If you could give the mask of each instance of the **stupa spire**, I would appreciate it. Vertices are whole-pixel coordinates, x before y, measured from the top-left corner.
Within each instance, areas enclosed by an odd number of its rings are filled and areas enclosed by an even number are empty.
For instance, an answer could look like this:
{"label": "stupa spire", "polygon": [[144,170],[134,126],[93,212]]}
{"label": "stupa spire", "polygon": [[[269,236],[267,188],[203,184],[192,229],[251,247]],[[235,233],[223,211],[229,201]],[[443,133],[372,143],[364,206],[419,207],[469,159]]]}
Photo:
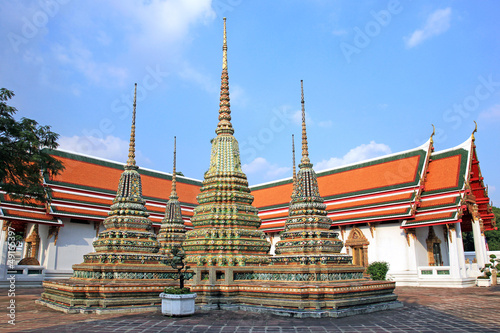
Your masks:
{"label": "stupa spire", "polygon": [[220,103],[219,106],[219,122],[217,126],[216,133],[218,135],[231,135],[235,132],[230,121],[231,117],[229,91],[228,75],[227,56],[227,49],[226,26],[226,18],[224,17],[223,50],[223,59],[221,79]]}
{"label": "stupa spire", "polygon": [[136,109],[136,103],[137,87],[137,83],[135,83],[134,97],[133,106],[133,113],[132,118],[131,133],[130,137],[129,150],[127,163],[127,167],[136,167],[135,154],[135,131]]}
{"label": "stupa spire", "polygon": [[302,154],[301,163],[298,167],[308,166],[312,166],[310,162],[308,150],[307,135],[306,131],[305,114],[305,106],[304,97],[303,84],[303,80],[301,80],[301,99],[302,121]]}
{"label": "stupa spire", "polygon": [[296,184],[297,180],[296,173],[295,153],[294,136],[294,134],[292,134],[292,154],[293,172],[293,179],[292,177],[293,183],[293,192],[291,193],[295,194],[296,190]]}
{"label": "stupa spire", "polygon": [[181,245],[186,254],[186,263],[202,266],[241,266],[263,264],[269,262],[268,253],[270,246],[263,231],[259,230],[261,223],[257,209],[251,205],[254,199],[250,192],[247,178],[242,169],[238,142],[233,135],[234,130],[231,124],[228,83],[226,27],[226,20],[224,17],[223,68],[222,67],[219,121],[216,131],[217,135],[211,142],[212,146],[209,169],[204,175],[204,179],[197,198],[198,204],[191,219],[193,230],[186,231],[186,238]]}
{"label": "stupa spire", "polygon": [[275,264],[291,263],[310,264],[320,264],[349,262],[350,257],[339,254],[343,245],[336,233],[330,230],[332,222],[327,216],[326,206],[322,197],[320,196],[316,174],[313,169],[309,158],[305,119],[303,81],[301,81],[302,127],[302,157],[297,175],[294,171],[294,187],[284,231],[280,235],[281,240],[276,243],[275,251],[276,255],[270,259]]}
{"label": "stupa spire", "polygon": [[182,216],[180,204],[176,190],[176,138],[174,135],[174,142],[173,165],[171,194],[165,208],[165,213],[158,236],[158,239],[160,243],[160,253],[167,255],[171,255],[173,247],[180,248],[185,238],[185,234],[186,230]]}
{"label": "stupa spire", "polygon": [[170,199],[177,198],[178,198],[176,191],[176,136],[174,136],[174,144],[173,161],[173,165],[172,182],[172,186],[171,190]]}

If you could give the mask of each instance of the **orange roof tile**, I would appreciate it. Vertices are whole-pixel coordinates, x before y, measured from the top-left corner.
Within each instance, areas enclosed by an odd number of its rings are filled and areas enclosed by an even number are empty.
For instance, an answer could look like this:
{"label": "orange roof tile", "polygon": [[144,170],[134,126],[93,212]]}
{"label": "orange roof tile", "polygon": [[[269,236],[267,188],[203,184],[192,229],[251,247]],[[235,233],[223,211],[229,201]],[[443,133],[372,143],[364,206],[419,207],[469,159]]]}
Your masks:
{"label": "orange roof tile", "polygon": [[425,192],[429,191],[440,190],[451,188],[456,188],[459,183],[461,160],[461,155],[455,155],[447,157],[433,160],[429,163],[428,172],[427,178],[425,184]]}
{"label": "orange roof tile", "polygon": [[417,178],[418,169],[421,155],[417,155],[392,161],[349,170],[324,176],[318,177],[318,183],[321,195],[325,197],[333,196],[374,189],[414,182]]}

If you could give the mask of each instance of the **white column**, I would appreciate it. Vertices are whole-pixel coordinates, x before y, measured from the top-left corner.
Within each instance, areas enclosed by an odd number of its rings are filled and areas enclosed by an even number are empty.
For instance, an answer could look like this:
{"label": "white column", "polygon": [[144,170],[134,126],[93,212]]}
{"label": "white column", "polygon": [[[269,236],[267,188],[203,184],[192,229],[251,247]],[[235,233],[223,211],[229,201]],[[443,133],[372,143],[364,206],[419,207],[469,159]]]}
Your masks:
{"label": "white column", "polygon": [[451,229],[449,233],[447,231],[447,239],[449,247],[449,251],[450,273],[451,277],[456,278],[466,278],[465,263],[465,258],[463,254],[463,245],[462,241],[461,236],[459,238],[458,233],[462,231],[458,223],[455,224],[455,230]]}
{"label": "white column", "polygon": [[56,269],[57,257],[57,248],[55,244],[54,245],[55,237],[56,236],[52,236],[49,240],[45,234],[44,232],[44,239],[48,239],[47,240],[46,244],[44,241],[43,252],[42,249],[42,245],[41,247],[41,251],[43,254],[41,257],[40,264],[46,268],[46,270],[51,271],[55,271]]}
{"label": "white column", "polygon": [[455,229],[457,241],[457,244],[458,258],[462,273],[462,277],[467,277],[467,268],[465,260],[465,253],[463,243],[462,233],[461,229],[461,225],[460,223],[456,223],[455,225]]}
{"label": "white column", "polygon": [[479,268],[484,268],[485,264],[489,262],[487,255],[485,240],[485,236],[481,231],[479,218],[472,217],[472,227],[474,242],[475,252],[477,263]]}
{"label": "white column", "polygon": [[417,272],[418,267],[417,262],[416,244],[418,240],[417,241],[416,230],[415,233],[411,233],[407,235],[408,239],[407,254],[407,268],[410,272],[411,271]]}

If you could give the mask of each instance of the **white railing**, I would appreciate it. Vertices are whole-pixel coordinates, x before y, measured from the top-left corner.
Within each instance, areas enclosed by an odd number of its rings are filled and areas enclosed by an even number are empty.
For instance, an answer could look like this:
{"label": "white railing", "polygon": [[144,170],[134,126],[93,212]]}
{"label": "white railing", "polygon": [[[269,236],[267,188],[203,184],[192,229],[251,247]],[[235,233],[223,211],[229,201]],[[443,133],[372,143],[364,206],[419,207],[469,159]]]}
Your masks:
{"label": "white railing", "polygon": [[14,275],[16,280],[21,281],[43,281],[45,277],[45,267],[41,266],[27,265],[14,265],[12,269],[9,268],[7,272],[8,276]]}
{"label": "white railing", "polygon": [[449,278],[451,274],[451,267],[449,266],[419,266],[418,269],[418,276],[420,279],[431,278]]}

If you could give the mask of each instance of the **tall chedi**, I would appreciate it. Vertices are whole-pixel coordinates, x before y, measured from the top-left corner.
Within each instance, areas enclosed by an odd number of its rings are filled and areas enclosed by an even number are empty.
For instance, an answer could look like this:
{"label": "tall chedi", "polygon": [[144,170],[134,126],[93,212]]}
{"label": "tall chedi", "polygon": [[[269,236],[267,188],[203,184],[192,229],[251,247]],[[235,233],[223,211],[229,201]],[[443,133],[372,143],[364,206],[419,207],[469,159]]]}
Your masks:
{"label": "tall chedi", "polygon": [[231,266],[237,265],[241,266],[267,263],[270,245],[263,232],[258,230],[261,222],[257,214],[257,209],[251,205],[254,199],[250,192],[247,179],[241,168],[240,156],[238,143],[233,135],[234,131],[231,122],[227,59],[226,21],[224,17],[223,54],[219,115],[219,122],[215,131],[217,135],[213,140],[209,170],[206,172],[200,193],[197,197],[198,205],[194,211],[194,215],[191,219],[194,229],[187,232],[183,247],[186,253],[186,261],[200,266],[204,265]]}
{"label": "tall chedi", "polygon": [[180,204],[176,189],[176,137],[174,137],[174,152],[173,167],[171,191],[169,199],[166,205],[165,213],[159,233],[158,238],[160,245],[160,254],[170,255],[173,248],[177,247],[180,248],[185,237],[186,229],[182,217]]}
{"label": "tall chedi", "polygon": [[[344,263],[350,263],[352,257],[340,254],[343,244],[338,238],[338,234],[329,230],[332,222],[327,216],[326,207],[323,199],[319,193],[317,178],[309,158],[305,116],[305,111],[303,87],[303,80],[301,83],[302,127],[302,156],[299,166],[299,170],[296,176],[294,171],[294,182],[288,217],[285,223],[285,229],[280,235],[281,240],[276,243],[276,256],[272,257],[272,262],[276,264],[290,263],[313,264]],[[295,171],[295,157],[293,162]]]}

